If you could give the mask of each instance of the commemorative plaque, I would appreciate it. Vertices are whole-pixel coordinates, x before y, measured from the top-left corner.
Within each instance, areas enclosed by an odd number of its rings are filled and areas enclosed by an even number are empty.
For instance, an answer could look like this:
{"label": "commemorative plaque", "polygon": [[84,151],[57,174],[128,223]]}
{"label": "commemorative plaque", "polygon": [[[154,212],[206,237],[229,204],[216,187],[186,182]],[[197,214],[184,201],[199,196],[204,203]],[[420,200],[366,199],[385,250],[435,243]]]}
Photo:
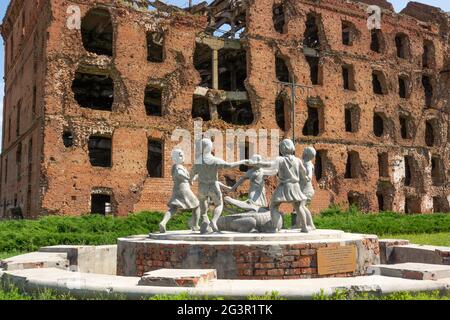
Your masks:
{"label": "commemorative plaque", "polygon": [[342,246],[335,248],[319,248],[317,252],[318,274],[321,275],[327,275],[334,274],[356,272],[356,267],[357,251],[356,246],[352,245],[350,246]]}

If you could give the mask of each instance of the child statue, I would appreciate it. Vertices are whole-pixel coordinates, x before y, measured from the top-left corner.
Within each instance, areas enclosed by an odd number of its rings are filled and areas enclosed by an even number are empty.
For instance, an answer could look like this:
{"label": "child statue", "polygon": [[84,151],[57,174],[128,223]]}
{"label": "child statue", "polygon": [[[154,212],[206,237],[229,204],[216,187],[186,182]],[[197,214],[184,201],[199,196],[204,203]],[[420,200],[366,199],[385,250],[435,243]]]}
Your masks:
{"label": "child statue", "polygon": [[190,175],[186,168],[183,165],[185,158],[183,151],[175,148],[172,153],[173,164],[171,173],[174,185],[171,199],[168,203],[169,210],[166,213],[162,221],[159,225],[160,232],[165,234],[167,224],[174,214],[178,213],[180,211],[189,210],[193,210],[192,223],[192,231],[199,231],[200,210],[199,201],[192,191],[190,185]]}
{"label": "child statue", "polygon": [[[243,184],[246,180],[250,180],[250,187],[248,195],[248,199],[244,201],[237,200],[230,197],[225,197],[226,202],[239,208],[245,210],[252,212],[258,212],[262,208],[268,208],[269,206],[266,196],[266,190],[265,186],[266,182],[266,177],[272,176],[276,175],[276,170],[265,169],[258,167],[254,167],[247,171],[245,175],[241,177],[231,189],[232,192],[236,191],[239,186]],[[251,158],[251,162],[256,163],[262,162],[262,157],[256,154]]]}
{"label": "child statue", "polygon": [[[192,175],[192,182],[198,178],[199,184],[200,213],[203,219],[203,223],[201,228],[202,233],[208,233],[208,225],[215,232],[220,232],[217,226],[217,222],[221,215],[224,207],[223,196],[220,188],[221,184],[218,179],[218,172],[223,169],[229,169],[238,167],[241,165],[248,165],[250,161],[246,160],[233,163],[228,163],[221,159],[216,157],[212,154],[213,144],[210,139],[202,139],[201,141],[202,153],[198,163],[194,165]],[[214,211],[212,220],[210,222],[207,214],[210,200],[214,206]]]}
{"label": "child statue", "polygon": [[272,196],[270,207],[272,222],[272,227],[274,232],[279,232],[282,228],[283,223],[279,208],[282,203],[291,203],[300,217],[299,221],[302,233],[308,233],[306,213],[305,209],[307,198],[303,193],[300,187],[300,180],[304,178],[308,181],[309,178],[306,175],[306,170],[301,160],[295,156],[295,146],[291,139],[284,139],[280,145],[280,154],[282,155],[272,162],[262,163],[255,163],[256,166],[272,167],[274,166],[278,168],[278,175],[279,183]]}
{"label": "child statue", "polygon": [[[311,212],[308,208],[308,203],[310,203],[315,193],[312,182],[314,174],[314,166],[313,161],[316,156],[316,150],[312,147],[306,147],[303,152],[302,159],[306,172],[306,177],[301,177],[300,182],[300,186],[302,193],[308,198],[302,204],[306,214],[306,218],[307,226],[310,231],[316,230],[316,228],[313,221]],[[294,215],[293,220],[293,227],[297,228],[298,226],[295,221],[296,221],[296,215]]]}

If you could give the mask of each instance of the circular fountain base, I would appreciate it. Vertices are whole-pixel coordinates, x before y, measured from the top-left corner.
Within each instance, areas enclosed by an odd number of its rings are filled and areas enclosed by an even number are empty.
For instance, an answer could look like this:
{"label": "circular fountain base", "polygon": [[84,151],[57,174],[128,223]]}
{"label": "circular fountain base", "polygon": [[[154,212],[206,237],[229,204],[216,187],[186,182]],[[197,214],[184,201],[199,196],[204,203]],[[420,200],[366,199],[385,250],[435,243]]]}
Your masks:
{"label": "circular fountain base", "polygon": [[[379,263],[379,248],[377,236],[371,235],[352,234],[337,230],[318,230],[307,233],[302,233],[298,230],[284,230],[279,233],[252,233],[248,234],[231,232],[204,235],[188,231],[178,231],[161,234],[157,233],[148,235],[127,237],[118,239],[118,274],[125,276],[141,276],[146,272],[161,269],[217,269],[218,279],[293,279],[344,276],[354,276],[365,275],[368,266]],[[341,260],[348,264],[342,266]]]}

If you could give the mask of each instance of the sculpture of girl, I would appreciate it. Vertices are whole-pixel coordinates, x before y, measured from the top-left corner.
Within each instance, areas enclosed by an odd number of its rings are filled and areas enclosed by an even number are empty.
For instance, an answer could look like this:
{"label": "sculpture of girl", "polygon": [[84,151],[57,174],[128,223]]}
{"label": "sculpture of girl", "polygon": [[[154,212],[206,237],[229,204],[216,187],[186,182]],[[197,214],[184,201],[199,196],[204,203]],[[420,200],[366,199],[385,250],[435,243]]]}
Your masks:
{"label": "sculpture of girl", "polygon": [[165,233],[168,221],[173,217],[173,215],[181,211],[189,210],[193,210],[192,223],[192,231],[200,231],[199,223],[200,217],[200,206],[199,201],[192,191],[190,184],[190,175],[186,168],[183,165],[185,159],[183,151],[175,148],[172,153],[173,166],[171,172],[174,185],[171,199],[168,203],[169,210],[166,213],[159,227],[161,233]]}

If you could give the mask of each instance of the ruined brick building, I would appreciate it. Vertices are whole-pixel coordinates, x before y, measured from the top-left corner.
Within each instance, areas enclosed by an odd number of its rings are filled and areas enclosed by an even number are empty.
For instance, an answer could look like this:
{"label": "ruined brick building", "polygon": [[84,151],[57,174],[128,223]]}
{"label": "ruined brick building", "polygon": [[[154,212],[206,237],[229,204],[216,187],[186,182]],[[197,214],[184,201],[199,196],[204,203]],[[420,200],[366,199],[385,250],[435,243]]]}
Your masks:
{"label": "ruined brick building", "polygon": [[[219,0],[182,9],[154,1],[155,11],[138,1],[100,0],[12,0],[1,28],[5,44],[5,91],[0,187],[0,217],[19,215],[30,218],[45,214],[110,213],[120,215],[142,210],[164,210],[171,191],[170,165],[171,135],[175,128],[192,128],[194,119],[203,118],[205,128],[278,128],[291,138],[290,89],[281,86],[275,81],[294,81],[313,87],[305,95],[298,89],[295,126],[299,154],[304,145],[313,145],[318,151],[316,162],[316,197],[311,205],[316,212],[334,203],[345,205],[353,203],[367,211],[388,210],[411,213],[449,211],[450,148],[449,107],[450,92],[449,16],[437,8],[412,2],[398,15],[386,0]],[[381,30],[369,30],[367,7],[372,4],[382,7]],[[77,9],[81,11],[81,27],[69,28]],[[227,172],[222,178],[230,184],[241,172]]]}

